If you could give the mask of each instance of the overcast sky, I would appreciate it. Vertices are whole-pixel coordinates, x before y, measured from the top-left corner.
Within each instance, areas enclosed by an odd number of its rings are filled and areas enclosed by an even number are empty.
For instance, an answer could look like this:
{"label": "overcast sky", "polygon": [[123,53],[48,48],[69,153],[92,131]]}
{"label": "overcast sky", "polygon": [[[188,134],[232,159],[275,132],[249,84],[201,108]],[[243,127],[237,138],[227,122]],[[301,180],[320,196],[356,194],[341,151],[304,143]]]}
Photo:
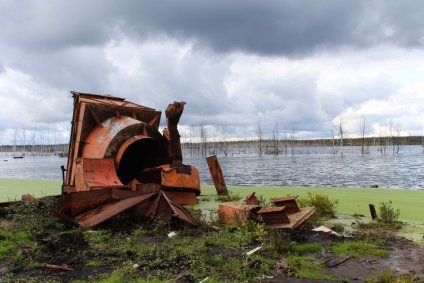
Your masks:
{"label": "overcast sky", "polygon": [[141,1],[55,1],[28,1],[0,0],[0,145],[12,144],[16,133],[20,144],[25,129],[26,143],[43,142],[47,139],[51,142],[68,142],[73,105],[70,91],[115,95],[136,103],[164,111],[167,105],[175,100],[188,102],[179,124],[183,135],[191,128],[206,125],[210,138],[225,125],[230,138],[255,137],[259,122],[265,137],[270,138],[277,124],[282,139],[284,131],[295,132],[297,138],[329,138],[334,126],[342,121],[348,135],[359,135],[361,119],[366,118],[368,134],[380,134],[381,126],[393,124],[405,135],[422,135],[424,123],[424,4],[421,0],[411,1],[336,0],[332,1],[228,0],[201,1],[197,0]]}

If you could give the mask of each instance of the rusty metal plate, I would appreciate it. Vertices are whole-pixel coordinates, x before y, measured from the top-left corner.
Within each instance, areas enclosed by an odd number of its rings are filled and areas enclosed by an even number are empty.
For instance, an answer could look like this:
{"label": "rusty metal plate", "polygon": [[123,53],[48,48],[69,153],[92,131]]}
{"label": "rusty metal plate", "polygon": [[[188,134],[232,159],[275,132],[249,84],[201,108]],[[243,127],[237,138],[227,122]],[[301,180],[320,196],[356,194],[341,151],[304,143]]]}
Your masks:
{"label": "rusty metal plate", "polygon": [[263,208],[257,212],[260,216],[261,215],[265,225],[271,224],[290,223],[290,221],[285,211],[285,207],[270,207],[268,208]]}
{"label": "rusty metal plate", "polygon": [[88,189],[110,188],[114,188],[125,187],[120,181],[116,173],[114,164],[113,159],[109,158],[95,159],[87,158],[82,159],[83,169],[83,175],[86,185]]}
{"label": "rusty metal plate", "polygon": [[75,217],[75,221],[82,227],[93,226],[97,225],[124,211],[129,209],[141,203],[149,200],[155,194],[150,194],[148,195],[143,195],[129,198],[113,203],[108,204],[98,207],[93,210],[86,213],[82,215]]}
{"label": "rusty metal plate", "polygon": [[300,209],[296,201],[296,198],[299,196],[297,195],[295,196],[290,196],[278,198],[273,199],[272,202],[278,207],[283,206],[286,208],[285,211],[288,215],[289,214],[300,212]]}
{"label": "rusty metal plate", "polygon": [[229,223],[237,224],[244,223],[249,220],[254,219],[255,214],[261,207],[257,205],[242,205],[233,203],[233,204],[220,205],[218,209],[218,214],[222,223],[225,224],[231,224]]}

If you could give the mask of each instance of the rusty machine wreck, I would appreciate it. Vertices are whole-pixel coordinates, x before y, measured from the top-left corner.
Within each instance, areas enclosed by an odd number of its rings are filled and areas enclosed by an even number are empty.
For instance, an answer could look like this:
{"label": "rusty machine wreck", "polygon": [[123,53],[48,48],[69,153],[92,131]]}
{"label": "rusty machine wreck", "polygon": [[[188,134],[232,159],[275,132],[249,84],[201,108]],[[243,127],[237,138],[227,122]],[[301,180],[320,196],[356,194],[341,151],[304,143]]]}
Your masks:
{"label": "rusty machine wreck", "polygon": [[126,210],[142,218],[155,218],[161,221],[168,221],[172,214],[195,225],[196,221],[182,205],[198,203],[197,197],[200,193],[200,180],[198,170],[192,166],[183,164],[180,137],[177,126],[184,108],[185,102],[175,102],[169,105],[165,111],[167,127],[160,134],[159,127],[161,112],[127,101],[123,98],[103,95],[73,92],[74,104],[67,168],[62,167],[63,173],[62,193],[57,211],[50,211],[57,216],[77,226],[94,226]]}
{"label": "rusty machine wreck", "polygon": [[[113,96],[73,92],[74,106],[67,167],[62,166],[63,181],[62,192],[54,209],[42,202],[38,202],[39,207],[74,225],[84,227],[97,225],[123,212],[130,212],[136,216],[145,219],[155,219],[161,222],[169,222],[173,215],[195,226],[198,222],[183,205],[197,204],[200,193],[200,179],[198,170],[192,166],[183,164],[183,159],[178,124],[184,109],[185,102],[175,102],[169,105],[165,111],[167,127],[160,134],[159,129],[161,112]],[[314,207],[299,208],[295,200],[298,196],[289,196],[273,199],[274,207],[263,208],[252,193],[246,197],[245,205],[234,203],[219,206],[218,212],[223,224],[246,220],[250,218],[261,219],[265,228],[296,229],[313,217],[315,211]],[[206,158],[218,194],[225,196],[228,192],[216,155]],[[25,195],[23,199],[29,202],[37,201],[33,196]]]}

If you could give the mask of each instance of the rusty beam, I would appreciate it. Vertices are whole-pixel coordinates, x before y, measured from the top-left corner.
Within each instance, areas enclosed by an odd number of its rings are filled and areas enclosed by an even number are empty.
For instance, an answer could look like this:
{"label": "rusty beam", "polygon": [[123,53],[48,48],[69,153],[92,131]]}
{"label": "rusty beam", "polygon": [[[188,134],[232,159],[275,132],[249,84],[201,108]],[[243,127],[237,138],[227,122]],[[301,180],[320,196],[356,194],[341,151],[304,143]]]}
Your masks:
{"label": "rusty beam", "polygon": [[222,171],[217,158],[216,155],[214,155],[207,158],[206,157],[207,162],[211,175],[213,181],[218,195],[228,195],[228,191],[223,175]]}

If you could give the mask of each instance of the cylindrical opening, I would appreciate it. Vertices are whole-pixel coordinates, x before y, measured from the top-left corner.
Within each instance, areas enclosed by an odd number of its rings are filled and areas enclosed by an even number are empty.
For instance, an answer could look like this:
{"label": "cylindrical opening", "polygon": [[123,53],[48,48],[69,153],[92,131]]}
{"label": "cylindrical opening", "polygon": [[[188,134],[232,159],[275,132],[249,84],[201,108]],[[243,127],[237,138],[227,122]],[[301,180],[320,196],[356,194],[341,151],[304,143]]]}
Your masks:
{"label": "cylindrical opening", "polygon": [[149,138],[145,138],[136,140],[127,147],[124,152],[120,159],[117,171],[117,175],[123,184],[127,184],[137,177],[144,169],[154,167],[165,164],[167,155],[166,149],[157,140]]}

